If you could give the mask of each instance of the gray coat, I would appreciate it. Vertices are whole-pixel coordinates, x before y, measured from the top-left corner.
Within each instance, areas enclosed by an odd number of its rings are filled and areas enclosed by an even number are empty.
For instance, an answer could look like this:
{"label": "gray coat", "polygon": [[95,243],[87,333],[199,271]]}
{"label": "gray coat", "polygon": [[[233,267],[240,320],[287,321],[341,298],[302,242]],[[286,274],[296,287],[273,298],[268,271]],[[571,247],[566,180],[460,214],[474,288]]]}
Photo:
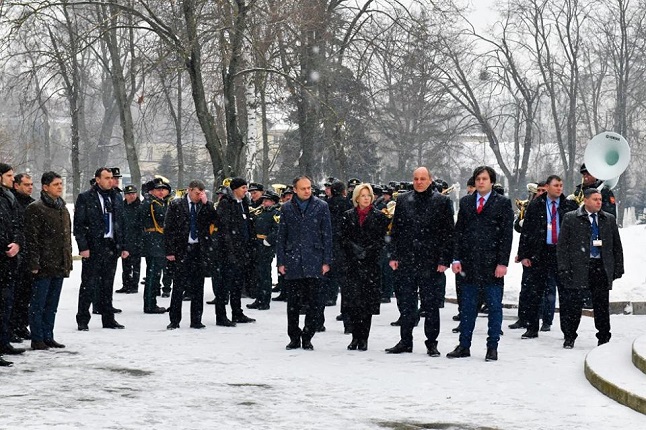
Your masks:
{"label": "gray coat", "polygon": [[[590,258],[590,249],[591,227],[587,212],[583,206],[574,211],[565,214],[562,224],[557,248],[558,264],[558,271],[565,288],[572,288],[581,289],[588,288],[588,266]],[[624,272],[622,243],[614,216],[601,210],[598,215],[599,236],[602,241],[601,256],[607,277],[608,289],[612,289],[612,281],[621,277]]]}

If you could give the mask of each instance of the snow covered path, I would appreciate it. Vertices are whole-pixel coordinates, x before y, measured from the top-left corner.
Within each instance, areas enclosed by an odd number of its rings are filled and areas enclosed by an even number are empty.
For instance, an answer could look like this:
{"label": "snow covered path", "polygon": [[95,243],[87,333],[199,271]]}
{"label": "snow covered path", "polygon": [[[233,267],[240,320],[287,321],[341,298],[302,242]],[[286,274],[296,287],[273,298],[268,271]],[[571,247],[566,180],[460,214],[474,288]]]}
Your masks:
{"label": "snow covered path", "polygon": [[[345,350],[350,337],[342,334],[342,324],[333,320],[339,308],[327,308],[327,331],[314,337],[315,351],[287,351],[285,304],[274,302],[270,311],[247,311],[258,322],[232,328],[216,327],[213,306],[205,305],[204,330],[189,329],[186,318],[179,330],[167,331],[168,315],[143,315],[141,295],[115,295],[115,305],[124,311],[116,319],[127,326],[125,330],[100,329],[100,319],[93,317],[89,332],[77,332],[74,318],[80,270],[76,265],[72,278],[66,281],[57,321],[56,338],[68,348],[56,351],[31,351],[14,358],[15,367],[0,370],[1,428],[99,428],[132,429],[142,428],[357,429],[395,428],[516,429],[641,429],[646,427],[646,417],[603,396],[586,381],[583,371],[584,355],[596,345],[592,318],[584,318],[574,350],[564,350],[557,320],[554,329],[534,340],[520,340],[521,332],[505,328],[514,319],[515,311],[506,310],[499,362],[485,362],[486,319],[478,318],[471,359],[448,360],[443,356],[457,344],[457,335],[451,332],[456,306],[449,304],[442,312],[442,332],[439,339],[440,359],[425,355],[422,327],[415,329],[416,342],[413,354],[387,355],[382,351],[398,342],[398,329],[388,324],[398,317],[395,303],[382,305],[382,315],[375,318],[367,352]],[[646,316],[612,316],[613,341],[634,338],[644,332]],[[208,280],[205,298],[213,298]],[[443,427],[436,424],[453,422],[454,426]],[[159,305],[166,306],[169,299],[161,299]],[[184,305],[184,317],[188,315],[188,302]]]}

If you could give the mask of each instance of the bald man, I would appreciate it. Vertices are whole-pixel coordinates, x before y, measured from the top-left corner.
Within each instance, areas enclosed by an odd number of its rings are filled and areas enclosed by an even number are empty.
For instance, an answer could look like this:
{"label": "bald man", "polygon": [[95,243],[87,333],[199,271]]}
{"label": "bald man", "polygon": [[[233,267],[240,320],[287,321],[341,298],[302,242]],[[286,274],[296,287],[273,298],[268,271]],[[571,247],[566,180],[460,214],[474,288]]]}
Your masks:
{"label": "bald man", "polygon": [[431,186],[432,176],[427,167],[419,167],[413,173],[413,190],[398,197],[391,234],[391,255],[389,265],[394,270],[395,281],[398,285],[397,301],[400,314],[400,342],[385,352],[393,354],[412,352],[413,346],[413,329],[417,320],[418,290],[421,297],[422,310],[425,314],[424,330],[426,338],[427,355],[434,357],[441,355],[437,349],[437,339],[440,329],[439,307],[443,305],[444,291],[440,286],[444,277],[444,273],[451,263],[454,224],[453,215],[453,206],[449,198],[433,190]]}

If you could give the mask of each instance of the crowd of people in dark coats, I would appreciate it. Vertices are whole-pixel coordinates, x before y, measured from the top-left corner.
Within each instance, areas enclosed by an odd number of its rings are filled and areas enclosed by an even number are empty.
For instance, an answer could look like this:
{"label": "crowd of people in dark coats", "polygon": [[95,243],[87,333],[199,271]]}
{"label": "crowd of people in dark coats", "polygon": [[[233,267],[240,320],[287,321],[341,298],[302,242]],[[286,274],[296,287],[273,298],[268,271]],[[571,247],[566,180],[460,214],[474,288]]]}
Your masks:
{"label": "crowd of people in dark coats", "polygon": [[[0,196],[0,240],[5,251],[0,258],[0,354],[19,354],[25,351],[10,344],[29,338],[33,350],[66,347],[54,339],[55,317],[63,281],[72,270],[71,235],[76,240],[82,261],[77,316],[78,331],[88,331],[92,314],[100,314],[103,329],[125,329],[114,316],[122,311],[113,306],[113,286],[118,260],[122,260],[122,288],[116,293],[138,293],[141,257],[146,258],[143,301],[144,314],[169,314],[168,330],[180,329],[183,301],[190,300],[190,328],[203,329],[204,278],[212,278],[216,324],[227,327],[256,321],[243,313],[241,298],[256,298],[247,309],[270,309],[274,256],[278,273],[277,300],[287,300],[287,349],[314,349],[312,337],[325,329],[325,306],[335,305],[341,292],[341,319],[351,339],[348,350],[367,351],[373,315],[395,294],[399,313],[400,341],[386,352],[394,355],[413,351],[413,330],[423,317],[427,355],[439,357],[438,338],[448,269],[455,273],[459,307],[459,343],[447,358],[469,358],[477,312],[484,306],[489,313],[485,360],[497,361],[502,321],[502,292],[511,254],[514,218],[511,202],[497,186],[495,170],[485,165],[475,169],[467,187],[469,193],[460,200],[456,217],[452,200],[443,192],[449,185],[433,178],[427,167],[416,168],[410,183],[398,189],[376,186],[352,178],[347,184],[332,177],[325,182],[325,195],[318,195],[309,176],[300,176],[274,192],[240,177],[226,179],[214,202],[208,200],[204,182],[193,179],[185,190],[173,196],[169,180],[158,176],[142,186],[143,201],[135,184],[119,189],[119,168],[97,168],[90,188],[77,196],[73,229],[64,200],[62,178],[53,171],[42,175],[40,200],[31,199],[33,184],[29,175],[14,175],[12,167],[1,163],[2,185]],[[614,206],[614,196],[592,177],[578,192],[581,206],[563,195],[563,180],[552,174],[543,185],[545,192],[529,202],[516,226],[521,235],[516,261],[524,266],[518,320],[510,328],[527,328],[522,339],[538,338],[539,320],[543,316],[542,332],[550,329],[542,311],[548,291],[558,290],[561,306],[560,316],[565,348],[573,348],[586,293],[590,294],[600,345],[611,340],[607,292],[623,273],[622,247],[614,215],[608,212]],[[171,296],[170,309],[157,306],[157,296]],[[0,366],[12,365],[0,356]]]}

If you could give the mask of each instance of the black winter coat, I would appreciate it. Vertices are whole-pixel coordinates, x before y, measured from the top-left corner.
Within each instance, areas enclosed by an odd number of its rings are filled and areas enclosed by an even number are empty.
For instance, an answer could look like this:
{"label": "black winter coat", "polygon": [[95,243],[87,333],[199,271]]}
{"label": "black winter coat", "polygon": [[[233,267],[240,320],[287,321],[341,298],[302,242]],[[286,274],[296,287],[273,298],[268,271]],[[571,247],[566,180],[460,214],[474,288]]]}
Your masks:
{"label": "black winter coat", "polygon": [[255,234],[250,216],[247,198],[239,202],[232,195],[227,193],[222,196],[217,206],[217,239],[219,247],[221,260],[223,264],[232,264],[238,267],[249,267],[253,254],[253,243],[255,239]]}
{"label": "black winter coat", "polygon": [[[574,211],[567,213],[562,224],[557,250],[559,276],[565,288],[582,289],[589,287],[588,268],[590,257],[591,224],[587,212],[583,206]],[[624,274],[623,251],[620,236],[615,219],[611,214],[601,211],[598,215],[599,237],[602,241],[601,254],[603,265],[607,276],[608,290],[612,289],[613,280],[619,278]]]}
{"label": "black winter coat", "polygon": [[508,266],[512,245],[514,216],[510,200],[494,191],[493,190],[481,213],[476,212],[476,198],[479,198],[478,192],[460,199],[459,211],[455,229],[456,238],[455,245],[454,259],[462,264],[462,283],[472,285],[504,285],[504,278],[495,278],[495,270],[497,265]]}
{"label": "black winter coat", "polygon": [[335,195],[327,200],[328,207],[330,212],[330,216],[332,231],[332,240],[333,244],[332,253],[332,262],[329,276],[338,277],[343,274],[343,269],[344,259],[343,252],[341,248],[342,224],[345,212],[352,209],[353,205],[347,198],[341,195]]}
{"label": "black winter coat", "polygon": [[[189,202],[187,197],[181,197],[173,200],[170,204],[165,218],[164,233],[165,251],[167,256],[174,255],[177,262],[180,263],[185,257],[187,253],[190,230],[190,215]],[[211,233],[211,224],[215,223],[216,212],[212,202],[208,201],[205,205],[199,202],[196,209],[197,213],[197,232],[200,249],[201,264],[203,271],[203,276],[209,276],[213,271],[212,267],[214,263],[212,260],[213,252],[213,243]]]}
{"label": "black winter coat", "polygon": [[9,244],[17,243],[22,249],[25,245],[23,226],[23,218],[20,206],[12,192],[7,188],[0,185],[0,270],[7,270],[5,265],[18,263],[18,256],[11,258],[7,257],[5,253]]}
{"label": "black winter coat", "polygon": [[369,314],[379,314],[381,299],[381,278],[380,257],[390,220],[381,212],[373,208],[368,214],[362,226],[360,226],[358,213],[356,209],[352,209],[345,212],[341,224],[341,245],[345,255],[346,270],[346,277],[342,292],[341,312],[345,313],[354,308],[362,308]]}
{"label": "black winter coat", "polygon": [[124,200],[123,222],[124,234],[124,240],[127,245],[126,246],[132,256],[137,257],[141,256],[143,249],[143,234],[144,236],[142,214],[141,208],[142,206],[140,199],[136,199],[133,203],[129,204]]}
{"label": "black winter coat", "polygon": [[[98,246],[102,246],[102,242],[104,235],[104,224],[103,211],[97,190],[97,186],[93,186],[91,189],[79,194],[75,203],[73,233],[77,242],[79,252],[94,249]],[[119,253],[123,250],[130,251],[124,245],[124,238],[122,224],[123,218],[123,199],[114,189],[108,192],[112,201],[113,240]]]}
{"label": "black winter coat", "polygon": [[[542,264],[545,260],[544,254],[547,235],[547,228],[548,220],[546,204],[547,198],[547,192],[530,202],[526,210],[519,243],[518,252],[518,260],[528,258],[534,263]],[[569,200],[562,194],[559,199],[558,212],[558,217],[561,226],[566,213],[577,209],[578,207],[575,201]]]}
{"label": "black winter coat", "polygon": [[400,266],[398,270],[430,270],[435,271],[438,265],[450,266],[453,246],[454,230],[453,205],[449,198],[434,191],[430,188],[421,193],[414,191],[408,192],[398,197],[391,232],[390,260],[399,261]]}

